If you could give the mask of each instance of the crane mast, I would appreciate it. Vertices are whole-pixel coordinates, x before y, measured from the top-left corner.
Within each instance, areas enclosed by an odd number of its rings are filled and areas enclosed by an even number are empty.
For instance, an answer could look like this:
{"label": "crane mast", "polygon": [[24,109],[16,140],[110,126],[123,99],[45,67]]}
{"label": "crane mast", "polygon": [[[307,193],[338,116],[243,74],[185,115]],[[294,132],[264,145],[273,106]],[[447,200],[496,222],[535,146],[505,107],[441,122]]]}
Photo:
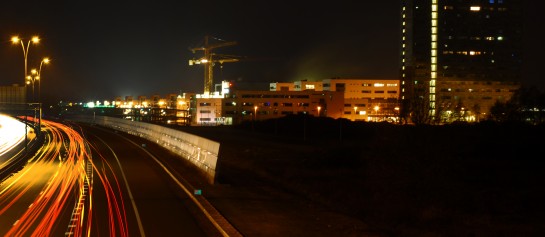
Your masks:
{"label": "crane mast", "polygon": [[235,58],[223,57],[220,55],[212,53],[212,50],[217,48],[229,46],[237,44],[238,43],[234,41],[217,43],[215,44],[210,44],[209,40],[209,36],[207,35],[204,40],[204,45],[201,47],[191,48],[190,50],[194,52],[197,51],[203,51],[204,55],[201,59],[197,60],[190,60],[189,63],[190,65],[197,64],[204,64],[204,94],[209,94],[212,92],[213,84],[213,67],[216,62],[222,64],[225,62],[236,62],[239,60]]}

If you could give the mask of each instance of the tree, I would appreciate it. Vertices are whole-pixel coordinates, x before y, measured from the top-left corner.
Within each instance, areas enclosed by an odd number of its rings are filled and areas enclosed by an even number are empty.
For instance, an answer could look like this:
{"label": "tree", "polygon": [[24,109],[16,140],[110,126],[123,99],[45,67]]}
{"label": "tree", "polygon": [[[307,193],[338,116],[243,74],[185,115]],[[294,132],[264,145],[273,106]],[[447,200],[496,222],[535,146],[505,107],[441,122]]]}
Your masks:
{"label": "tree", "polygon": [[430,114],[430,110],[429,95],[426,84],[422,83],[414,86],[412,97],[410,101],[410,106],[411,110],[410,117],[413,123],[418,125],[419,124],[430,124],[432,117]]}

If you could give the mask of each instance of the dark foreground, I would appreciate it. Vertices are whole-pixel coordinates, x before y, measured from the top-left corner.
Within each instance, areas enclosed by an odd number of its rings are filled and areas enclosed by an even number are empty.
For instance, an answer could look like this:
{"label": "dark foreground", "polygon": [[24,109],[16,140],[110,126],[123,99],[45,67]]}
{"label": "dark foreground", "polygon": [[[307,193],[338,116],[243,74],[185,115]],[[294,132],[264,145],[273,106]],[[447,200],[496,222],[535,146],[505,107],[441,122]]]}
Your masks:
{"label": "dark foreground", "polygon": [[216,185],[201,184],[204,194],[244,236],[545,236],[545,127],[516,124],[499,125],[490,123],[416,127],[374,123],[359,123],[310,117],[294,117],[273,121],[267,121],[235,127],[183,127],[178,129],[221,142]]}

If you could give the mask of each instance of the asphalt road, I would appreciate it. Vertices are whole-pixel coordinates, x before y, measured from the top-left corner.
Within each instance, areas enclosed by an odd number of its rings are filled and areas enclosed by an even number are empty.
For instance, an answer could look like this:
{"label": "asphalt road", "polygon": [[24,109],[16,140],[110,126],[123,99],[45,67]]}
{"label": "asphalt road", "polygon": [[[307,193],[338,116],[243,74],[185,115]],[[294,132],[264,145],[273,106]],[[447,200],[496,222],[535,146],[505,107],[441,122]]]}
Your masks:
{"label": "asphalt road", "polygon": [[0,234],[6,235],[91,236],[242,236],[201,196],[193,193],[194,189],[184,178],[185,174],[177,166],[183,163],[180,157],[144,139],[96,126],[71,123],[58,123],[51,121],[45,121],[45,144],[30,159],[25,167],[0,185]]}
{"label": "asphalt road", "polygon": [[[115,131],[93,126],[84,126],[84,133],[93,150],[93,162],[96,170],[109,170],[102,179],[115,180],[121,187],[112,186],[115,192],[120,192],[123,205],[126,211],[128,236],[138,235],[143,236],[210,236],[219,235],[200,213],[189,196],[175,182],[183,182],[181,177],[172,178],[157,163],[158,156],[166,167],[169,159],[179,159],[172,154],[164,150],[156,148],[147,141],[135,137],[127,138],[128,135],[115,132]],[[102,217],[109,216],[107,212],[112,201],[105,196],[94,198],[94,208],[93,219],[101,223],[97,226],[107,226],[112,224]],[[107,229],[97,228],[94,232],[98,235],[111,235]],[[106,193],[106,185],[97,185],[99,193]]]}

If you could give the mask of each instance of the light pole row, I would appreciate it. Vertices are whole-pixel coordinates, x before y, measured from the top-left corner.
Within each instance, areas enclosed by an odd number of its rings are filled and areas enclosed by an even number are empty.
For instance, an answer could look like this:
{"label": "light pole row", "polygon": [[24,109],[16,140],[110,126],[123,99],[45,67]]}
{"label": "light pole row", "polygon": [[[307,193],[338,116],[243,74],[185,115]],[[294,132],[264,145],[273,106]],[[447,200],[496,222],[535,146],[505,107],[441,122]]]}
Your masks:
{"label": "light pole row", "polygon": [[[24,62],[24,76],[25,84],[24,82],[25,90],[25,94],[27,91],[25,86],[32,83],[32,99],[31,103],[37,103],[35,96],[34,85],[36,81],[39,83],[38,107],[39,111],[38,125],[37,134],[41,133],[41,120],[42,114],[41,91],[41,77],[40,79],[41,73],[42,65],[50,63],[50,59],[46,57],[41,60],[40,65],[38,70],[34,69],[31,70],[31,75],[28,74],[28,58],[29,50],[31,43],[36,44],[40,43],[40,39],[38,36],[34,36],[26,42],[22,39],[17,36],[13,36],[11,40],[13,44],[20,44],[23,50]],[[36,122],[36,108],[34,108],[35,118]],[[27,143],[27,139],[25,135],[25,144]],[[29,97],[25,96],[25,100]],[[26,135],[26,125],[25,127],[25,133]],[[25,119],[26,121],[26,114]]]}
{"label": "light pole row", "polygon": [[[41,88],[41,84],[40,80],[41,70],[43,64],[47,64],[51,61],[47,57],[42,59],[40,63],[39,70],[33,69],[32,68],[31,75],[28,74],[28,58],[29,50],[31,43],[36,44],[40,43],[40,39],[38,36],[34,36],[25,43],[25,41],[17,36],[13,36],[11,40],[13,44],[20,44],[23,50],[24,62],[24,75],[25,85],[32,84],[32,102],[36,102],[34,92],[34,84],[37,80],[39,84],[39,91]],[[40,94],[39,96],[38,100],[40,100]],[[39,94],[42,92],[38,92]]]}

